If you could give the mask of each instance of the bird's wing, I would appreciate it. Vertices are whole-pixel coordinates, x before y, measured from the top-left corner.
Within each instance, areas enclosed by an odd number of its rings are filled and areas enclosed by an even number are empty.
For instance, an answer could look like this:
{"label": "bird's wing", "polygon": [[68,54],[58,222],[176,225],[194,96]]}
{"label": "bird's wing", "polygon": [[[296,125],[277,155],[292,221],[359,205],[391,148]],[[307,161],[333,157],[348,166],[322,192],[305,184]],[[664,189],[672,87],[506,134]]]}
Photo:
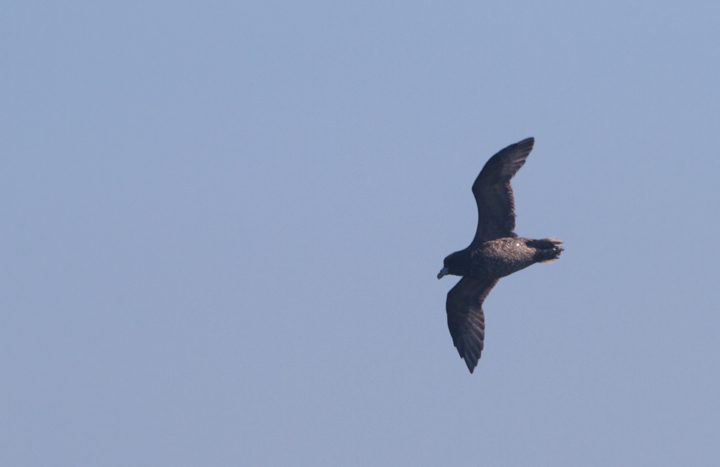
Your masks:
{"label": "bird's wing", "polygon": [[489,159],[473,184],[472,189],[478,208],[478,226],[472,245],[478,245],[486,241],[509,236],[516,236],[513,232],[515,228],[514,198],[510,181],[524,163],[533,147],[535,139],[531,137],[505,148]]}
{"label": "bird's wing", "polygon": [[478,280],[468,277],[464,277],[448,292],[446,306],[448,325],[454,344],[460,355],[465,361],[471,374],[480,358],[483,347],[485,324],[482,303],[499,279],[486,279]]}

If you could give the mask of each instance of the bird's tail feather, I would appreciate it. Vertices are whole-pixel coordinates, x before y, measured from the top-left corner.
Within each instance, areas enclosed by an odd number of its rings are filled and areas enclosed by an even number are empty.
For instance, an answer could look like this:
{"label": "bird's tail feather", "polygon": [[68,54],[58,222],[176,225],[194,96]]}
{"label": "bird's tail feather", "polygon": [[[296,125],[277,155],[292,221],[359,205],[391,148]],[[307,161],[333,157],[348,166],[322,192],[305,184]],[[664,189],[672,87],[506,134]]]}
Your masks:
{"label": "bird's tail feather", "polygon": [[534,240],[527,242],[527,246],[537,249],[537,254],[538,262],[543,263],[549,263],[557,260],[560,256],[564,249],[560,240],[553,238],[547,238],[539,240]]}

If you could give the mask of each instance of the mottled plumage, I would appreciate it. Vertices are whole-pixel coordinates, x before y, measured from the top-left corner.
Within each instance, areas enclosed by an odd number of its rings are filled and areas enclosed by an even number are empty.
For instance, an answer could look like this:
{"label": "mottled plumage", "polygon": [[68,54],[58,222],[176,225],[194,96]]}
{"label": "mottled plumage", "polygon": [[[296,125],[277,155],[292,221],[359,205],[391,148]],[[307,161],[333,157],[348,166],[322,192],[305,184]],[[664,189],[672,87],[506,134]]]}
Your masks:
{"label": "mottled plumage", "polygon": [[449,329],[455,346],[472,373],[480,358],[483,347],[485,325],[482,303],[499,279],[538,262],[551,262],[558,258],[563,250],[560,241],[550,238],[538,240],[517,237],[514,232],[515,226],[514,200],[510,180],[523,165],[534,144],[534,138],[528,138],[502,150],[488,160],[472,187],[478,210],[478,224],[475,236],[470,246],[445,258],[443,268],[438,275],[438,279],[447,274],[462,276],[461,280],[449,291],[446,304]]}

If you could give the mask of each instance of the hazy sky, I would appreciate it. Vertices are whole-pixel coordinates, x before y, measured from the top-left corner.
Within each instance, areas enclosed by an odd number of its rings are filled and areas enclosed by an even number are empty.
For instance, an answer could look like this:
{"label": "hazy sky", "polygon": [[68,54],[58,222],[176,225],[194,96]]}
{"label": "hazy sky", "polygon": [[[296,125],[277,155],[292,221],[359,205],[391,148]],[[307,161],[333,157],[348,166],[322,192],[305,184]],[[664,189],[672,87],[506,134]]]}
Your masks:
{"label": "hazy sky", "polygon": [[[718,282],[720,214],[720,3],[713,1],[495,2],[373,1],[190,2],[176,1],[68,2],[5,1],[0,12],[0,466],[26,466],[715,466],[720,455],[720,293]],[[454,348],[446,325],[445,296],[458,278],[435,279],[445,255],[468,246],[475,232],[476,212],[470,186],[487,159],[495,152],[530,135],[536,138],[535,148],[514,181],[519,236],[559,237],[567,249],[558,263],[536,265],[501,281],[485,301],[486,349],[472,376]]]}

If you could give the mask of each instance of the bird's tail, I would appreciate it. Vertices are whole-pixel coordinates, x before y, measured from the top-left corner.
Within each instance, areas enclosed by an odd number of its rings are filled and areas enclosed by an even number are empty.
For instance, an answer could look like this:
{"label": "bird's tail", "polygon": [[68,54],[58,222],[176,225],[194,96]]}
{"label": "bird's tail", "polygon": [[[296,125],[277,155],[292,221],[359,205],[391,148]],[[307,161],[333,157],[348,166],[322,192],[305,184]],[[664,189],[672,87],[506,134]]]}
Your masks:
{"label": "bird's tail", "polygon": [[543,263],[549,263],[557,260],[560,256],[564,249],[560,240],[553,238],[546,238],[539,240],[532,240],[527,242],[527,246],[537,249],[537,251],[535,256],[538,262]]}

